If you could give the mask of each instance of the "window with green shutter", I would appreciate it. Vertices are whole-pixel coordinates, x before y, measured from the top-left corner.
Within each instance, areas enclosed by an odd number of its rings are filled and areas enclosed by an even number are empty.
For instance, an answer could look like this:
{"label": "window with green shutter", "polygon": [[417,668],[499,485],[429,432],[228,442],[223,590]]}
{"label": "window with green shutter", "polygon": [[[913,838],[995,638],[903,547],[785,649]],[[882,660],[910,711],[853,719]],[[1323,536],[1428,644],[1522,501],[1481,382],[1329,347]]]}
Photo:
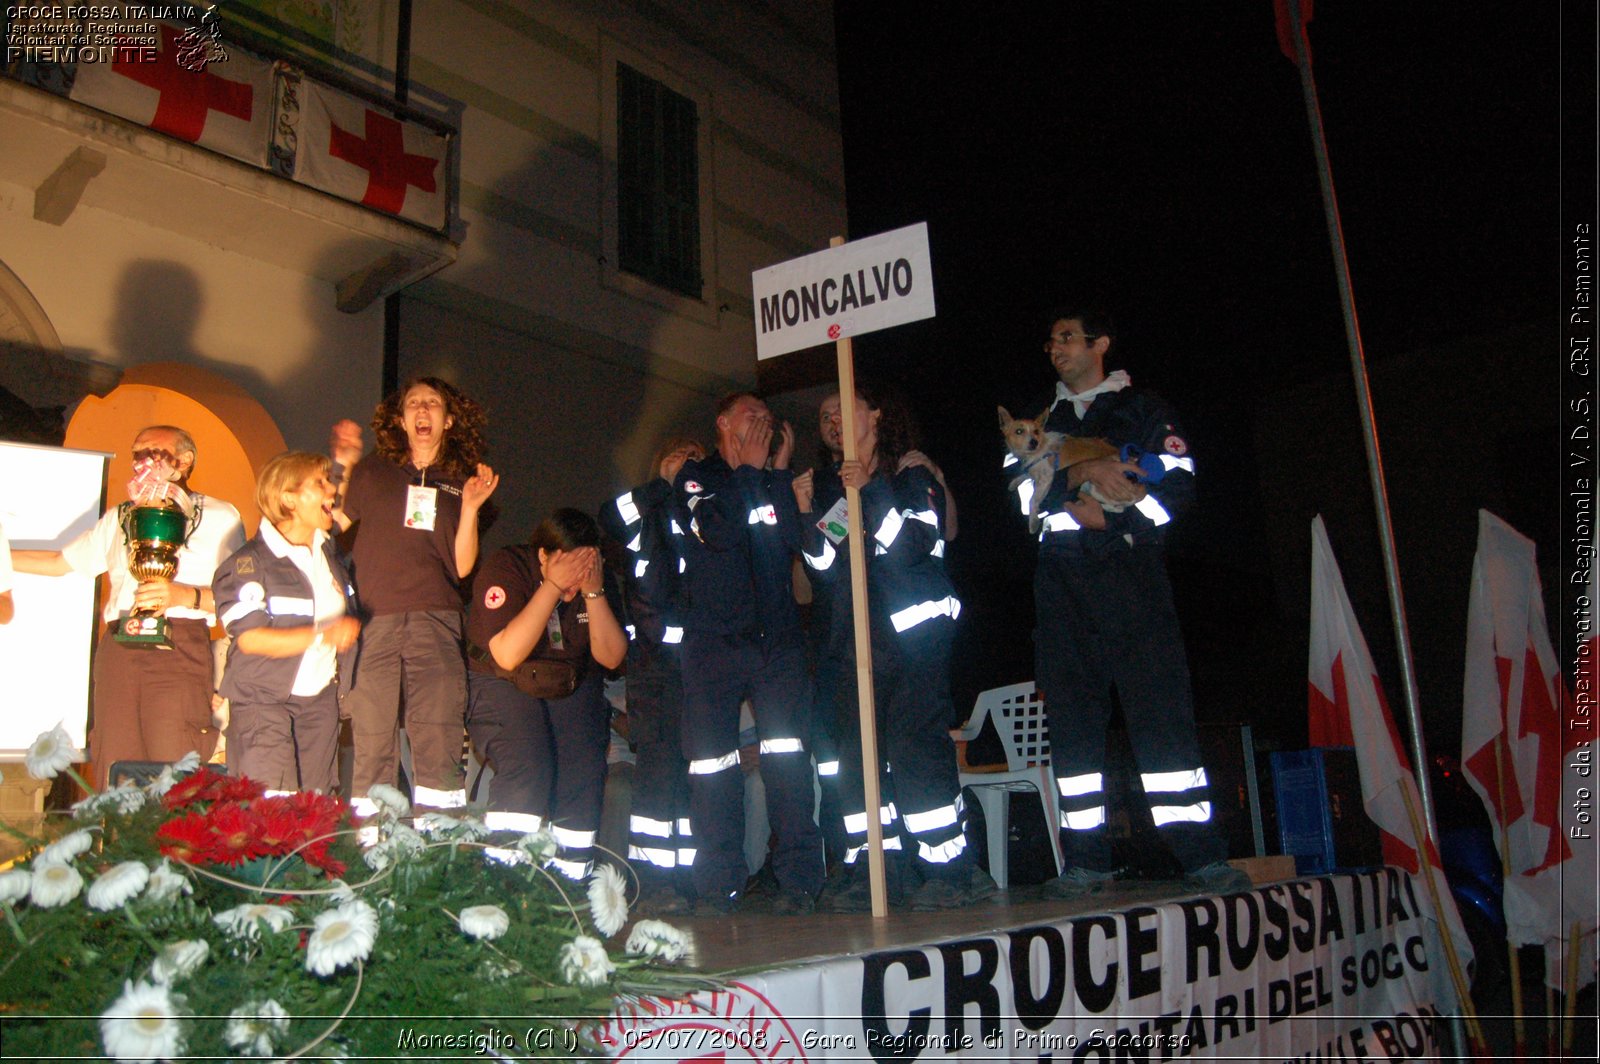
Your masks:
{"label": "window with green shutter", "polygon": [[618,263],[621,269],[676,292],[698,299],[701,295],[699,164],[697,156],[698,118],[695,102],[623,63],[617,63],[618,193]]}

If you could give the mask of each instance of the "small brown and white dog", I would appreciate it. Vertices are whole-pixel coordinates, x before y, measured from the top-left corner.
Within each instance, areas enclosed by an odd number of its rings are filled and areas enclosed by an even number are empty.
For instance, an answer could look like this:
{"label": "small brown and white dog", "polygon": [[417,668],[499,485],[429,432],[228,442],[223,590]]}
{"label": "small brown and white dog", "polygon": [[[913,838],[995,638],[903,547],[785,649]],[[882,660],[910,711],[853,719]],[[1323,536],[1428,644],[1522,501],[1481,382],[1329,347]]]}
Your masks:
{"label": "small brown and white dog", "polygon": [[[1090,459],[1119,456],[1118,448],[1103,438],[1074,437],[1044,429],[1048,411],[1035,418],[1014,418],[1003,406],[998,408],[1000,427],[1007,449],[1021,463],[1021,470],[1008,487],[1014,491],[1023,480],[1032,480],[1035,489],[1029,501],[1028,520],[1030,533],[1038,533],[1039,527],[1038,506],[1050,488],[1057,471]],[[1111,503],[1099,498],[1092,485],[1086,484],[1083,490],[1096,498],[1108,512],[1118,512],[1125,508],[1125,503]]]}

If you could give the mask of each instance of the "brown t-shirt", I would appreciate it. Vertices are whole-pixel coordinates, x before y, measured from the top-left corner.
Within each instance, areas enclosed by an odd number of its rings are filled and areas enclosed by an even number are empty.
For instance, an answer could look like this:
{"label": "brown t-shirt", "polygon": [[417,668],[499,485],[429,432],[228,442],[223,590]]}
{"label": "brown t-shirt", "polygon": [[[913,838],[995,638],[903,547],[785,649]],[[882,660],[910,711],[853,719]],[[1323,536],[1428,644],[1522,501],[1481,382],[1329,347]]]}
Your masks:
{"label": "brown t-shirt", "polygon": [[[355,525],[352,573],[361,607],[371,615],[430,610],[459,610],[462,606],[454,557],[455,539],[461,516],[461,482],[418,469],[408,463],[400,466],[375,453],[364,456],[351,471],[343,509]],[[408,527],[408,499],[411,486],[435,488],[433,528]]]}

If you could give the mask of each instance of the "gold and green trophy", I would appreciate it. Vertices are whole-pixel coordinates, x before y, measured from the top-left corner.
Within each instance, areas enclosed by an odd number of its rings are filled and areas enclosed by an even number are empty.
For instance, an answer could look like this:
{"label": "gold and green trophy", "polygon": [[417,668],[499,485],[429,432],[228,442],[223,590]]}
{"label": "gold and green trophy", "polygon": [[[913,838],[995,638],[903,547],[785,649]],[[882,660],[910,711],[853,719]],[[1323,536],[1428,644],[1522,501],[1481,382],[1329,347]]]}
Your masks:
{"label": "gold and green trophy", "polygon": [[[170,581],[177,571],[177,555],[197,522],[172,499],[159,499],[137,504],[124,504],[122,526],[127,547],[130,576],[140,582],[159,578]],[[172,650],[168,618],[157,612],[136,610],[122,619],[114,638],[123,645]]]}

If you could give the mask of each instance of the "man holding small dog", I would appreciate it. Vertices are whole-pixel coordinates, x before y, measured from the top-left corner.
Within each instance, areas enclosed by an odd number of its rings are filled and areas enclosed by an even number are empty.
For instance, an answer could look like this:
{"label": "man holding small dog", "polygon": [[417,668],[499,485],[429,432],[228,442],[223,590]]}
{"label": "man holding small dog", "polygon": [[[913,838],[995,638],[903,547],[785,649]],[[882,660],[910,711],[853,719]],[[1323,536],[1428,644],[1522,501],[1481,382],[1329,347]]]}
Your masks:
{"label": "man holding small dog", "polygon": [[1226,864],[1226,842],[1211,828],[1211,795],[1198,747],[1188,669],[1164,558],[1165,527],[1194,501],[1194,460],[1170,406],[1154,394],[1134,388],[1126,371],[1105,372],[1105,359],[1114,339],[1110,318],[1096,310],[1067,308],[1052,315],[1045,350],[1059,378],[1043,427],[1068,437],[1105,440],[1119,453],[1078,462],[1058,471],[1037,506],[1040,544],[1035,579],[1037,681],[1045,700],[1051,735],[1052,763],[1058,786],[1065,873],[1045,886],[1053,897],[1076,897],[1100,892],[1116,877],[1105,829],[1107,809],[1103,774],[1107,728],[1116,691],[1133,743],[1152,819],[1186,871],[1185,886],[1214,894],[1250,887],[1248,877]]}

